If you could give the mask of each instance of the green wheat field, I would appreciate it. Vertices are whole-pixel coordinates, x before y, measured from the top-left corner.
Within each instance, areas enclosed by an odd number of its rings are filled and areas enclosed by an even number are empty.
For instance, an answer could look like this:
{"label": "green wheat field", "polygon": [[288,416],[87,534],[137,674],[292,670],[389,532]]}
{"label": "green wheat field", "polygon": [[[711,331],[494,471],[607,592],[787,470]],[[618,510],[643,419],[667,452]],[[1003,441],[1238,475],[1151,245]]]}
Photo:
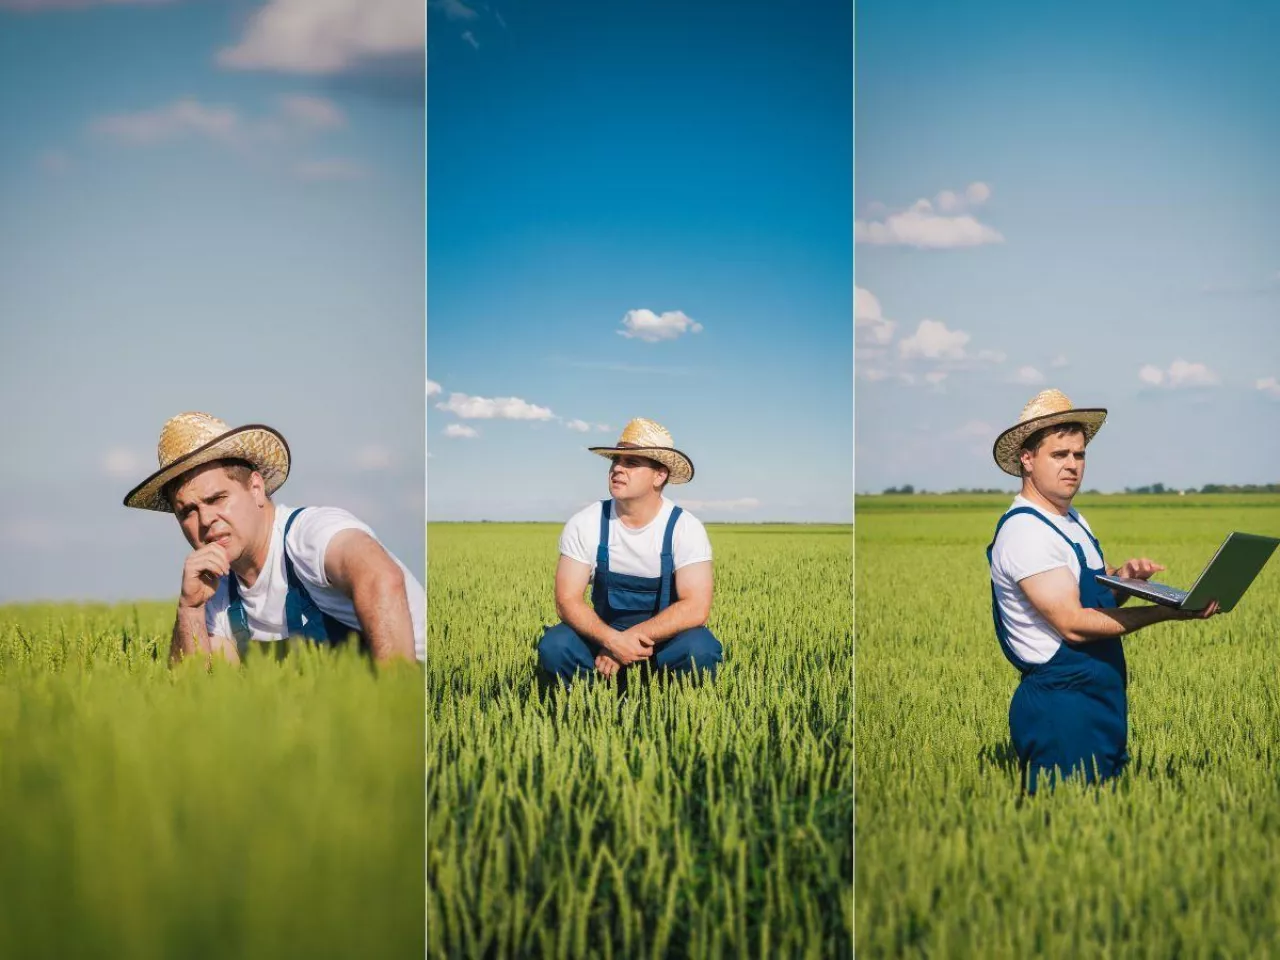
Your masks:
{"label": "green wheat field", "polygon": [[174,607],[169,603],[118,606],[41,605],[0,607],[0,901],[0,955],[13,958],[329,958],[422,957],[426,948],[423,912],[423,670],[406,665],[377,674],[355,654],[298,650],[282,661],[260,655],[239,668],[188,663],[171,672],[166,664]]}
{"label": "green wheat field", "polygon": [[[1130,676],[1130,768],[1114,789],[1090,789],[1076,783],[1023,802],[1008,740],[1007,709],[1018,676],[1000,652],[992,629],[985,547],[1010,497],[879,497],[857,499],[856,568],[857,956],[981,957],[1080,956],[1209,958],[1280,956],[1280,559],[1274,558],[1236,610],[1205,623],[1163,623],[1125,639]],[[1077,499],[1112,564],[1143,554],[1169,566],[1162,581],[1187,587],[1228,532],[1280,535],[1280,497],[1214,496],[1096,496]]]}
{"label": "green wheat field", "polygon": [[629,685],[623,697],[614,682],[576,685],[568,695],[542,697],[535,682],[536,646],[543,625],[555,623],[553,591],[559,524],[433,524],[429,529],[427,882],[428,954],[434,957],[848,957],[853,946],[853,724],[850,604],[852,535],[849,527],[709,526],[715,556],[716,594],[709,626],[722,642],[726,657],[714,685]]}

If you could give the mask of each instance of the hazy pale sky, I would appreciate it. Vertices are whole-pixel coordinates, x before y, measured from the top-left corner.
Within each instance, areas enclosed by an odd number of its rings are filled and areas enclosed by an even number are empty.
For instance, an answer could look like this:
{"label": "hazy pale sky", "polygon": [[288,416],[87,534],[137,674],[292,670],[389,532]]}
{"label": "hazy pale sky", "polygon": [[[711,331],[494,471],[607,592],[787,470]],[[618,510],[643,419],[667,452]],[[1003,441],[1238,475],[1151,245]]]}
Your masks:
{"label": "hazy pale sky", "polygon": [[66,2],[0,1],[0,402],[5,412],[0,424],[0,599],[65,598],[117,599],[176,596],[186,545],[173,518],[122,507],[123,495],[155,468],[158,432],[169,415],[199,409],[236,424],[261,421],[282,431],[293,449],[293,474],[276,498],[289,505],[324,504],[345,507],[364,519],[420,578],[424,567],[424,227],[423,10],[402,0],[338,3]]}
{"label": "hazy pale sky", "polygon": [[1091,446],[1085,486],[1113,490],[1159,482],[1175,486],[1280,481],[1280,351],[1280,181],[1274,176],[1280,149],[1280,62],[1275,55],[1280,9],[1275,3],[1078,3],[1074,4],[859,2],[856,41],[856,489],[873,492],[907,483],[930,489],[1017,486],[992,463],[991,445],[1039,389],[1057,386],[1079,405],[1108,407],[1110,418]]}
{"label": "hazy pale sky", "polygon": [[573,1],[460,11],[456,2],[431,8],[428,19],[428,376],[435,391],[428,412],[429,516],[434,519],[563,519],[590,500],[607,496],[604,462],[585,448],[614,443],[627,420],[642,415],[663,423],[697,467],[694,481],[667,494],[705,520],[850,520],[852,505],[852,11],[838,4],[812,4],[801,11],[758,0],[726,5],[627,0],[608,3]]}

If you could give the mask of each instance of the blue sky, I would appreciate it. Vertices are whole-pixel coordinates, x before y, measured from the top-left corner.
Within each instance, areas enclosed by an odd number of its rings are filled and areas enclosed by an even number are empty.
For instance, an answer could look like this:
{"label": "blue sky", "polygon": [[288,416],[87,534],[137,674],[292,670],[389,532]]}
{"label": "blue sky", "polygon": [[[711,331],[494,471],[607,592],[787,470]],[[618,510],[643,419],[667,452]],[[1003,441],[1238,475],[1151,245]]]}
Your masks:
{"label": "blue sky", "polygon": [[611,445],[628,419],[642,415],[663,423],[697,467],[694,482],[668,492],[704,520],[850,520],[852,453],[852,15],[833,3],[793,12],[762,1],[725,6],[626,0],[617,3],[441,4],[428,12],[428,378],[428,459],[430,519],[562,520],[586,502],[606,495],[606,462],[586,452],[588,445]]}
{"label": "blue sky", "polygon": [[424,370],[422,8],[402,0],[317,4],[294,0],[251,3],[0,0],[0,250],[0,438],[5,453],[0,485],[0,601],[39,598],[119,599],[175,596],[186,546],[173,519],[121,507],[122,496],[155,467],[155,442],[165,419],[182,410],[205,410],[235,424],[261,421],[281,429],[293,448],[294,469],[278,500],[343,506],[363,517],[420,577],[423,571]]}
{"label": "blue sky", "polygon": [[1280,88],[1280,7],[1263,3],[894,4],[858,3],[856,41],[857,376],[855,485],[859,493],[909,483],[918,488],[1017,487],[990,459],[992,441],[1040,388],[1056,386],[1080,405],[1109,407],[1110,419],[1092,445],[1085,485],[1110,491],[1157,482],[1178,486],[1280,482],[1280,333],[1280,182],[1275,175],[1280,129],[1273,93]]}

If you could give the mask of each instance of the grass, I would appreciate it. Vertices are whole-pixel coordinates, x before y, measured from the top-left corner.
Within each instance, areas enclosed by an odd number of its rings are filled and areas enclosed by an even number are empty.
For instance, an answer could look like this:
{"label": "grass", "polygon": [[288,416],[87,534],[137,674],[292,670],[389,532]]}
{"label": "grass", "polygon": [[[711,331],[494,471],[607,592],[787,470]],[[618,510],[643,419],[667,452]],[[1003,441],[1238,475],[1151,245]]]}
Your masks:
{"label": "grass", "polygon": [[533,678],[541,626],[556,622],[552,593],[558,526],[441,524],[429,530],[428,705],[428,951],[431,956],[847,956],[852,948],[852,639],[850,631],[851,535],[848,527],[712,527],[717,593],[709,626],[723,643],[725,659],[714,685],[630,685],[623,699],[612,683],[577,684],[569,694],[541,698]]}
{"label": "grass", "polygon": [[239,669],[219,665],[207,673],[194,661],[170,672],[166,665],[172,606],[144,604],[115,607],[58,605],[0,607],[0,887],[0,943],[9,957],[420,957],[426,948],[423,921],[423,702],[421,669],[406,667],[377,675],[355,655],[300,650],[281,662],[261,655]]}
{"label": "grass", "polygon": [[[1029,801],[1021,800],[1008,737],[1007,709],[1018,676],[1001,654],[991,626],[985,547],[1010,497],[874,497],[857,502],[857,944],[859,956],[1011,956],[1224,957],[1273,955],[1280,940],[1280,616],[1280,561],[1273,559],[1235,612],[1204,623],[1169,623],[1125,639],[1130,675],[1130,768],[1112,789],[1096,790],[1073,784]],[[1230,530],[1280,535],[1280,497],[1082,497],[1079,503],[1112,563],[1143,554],[1168,565],[1163,581],[1186,587]]]}

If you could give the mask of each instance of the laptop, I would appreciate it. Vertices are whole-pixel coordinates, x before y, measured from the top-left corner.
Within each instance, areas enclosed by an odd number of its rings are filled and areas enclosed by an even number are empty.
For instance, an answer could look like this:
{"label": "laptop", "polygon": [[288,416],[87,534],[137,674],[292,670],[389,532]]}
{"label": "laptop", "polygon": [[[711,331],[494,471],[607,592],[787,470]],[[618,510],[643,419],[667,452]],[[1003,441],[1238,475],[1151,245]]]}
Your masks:
{"label": "laptop", "polygon": [[1228,612],[1234,608],[1280,543],[1280,539],[1236,532],[1227,537],[1189,590],[1182,590],[1155,582],[1107,575],[1097,575],[1095,580],[1105,585],[1148,601],[1189,611],[1202,610],[1213,600],[1218,600],[1220,612]]}

